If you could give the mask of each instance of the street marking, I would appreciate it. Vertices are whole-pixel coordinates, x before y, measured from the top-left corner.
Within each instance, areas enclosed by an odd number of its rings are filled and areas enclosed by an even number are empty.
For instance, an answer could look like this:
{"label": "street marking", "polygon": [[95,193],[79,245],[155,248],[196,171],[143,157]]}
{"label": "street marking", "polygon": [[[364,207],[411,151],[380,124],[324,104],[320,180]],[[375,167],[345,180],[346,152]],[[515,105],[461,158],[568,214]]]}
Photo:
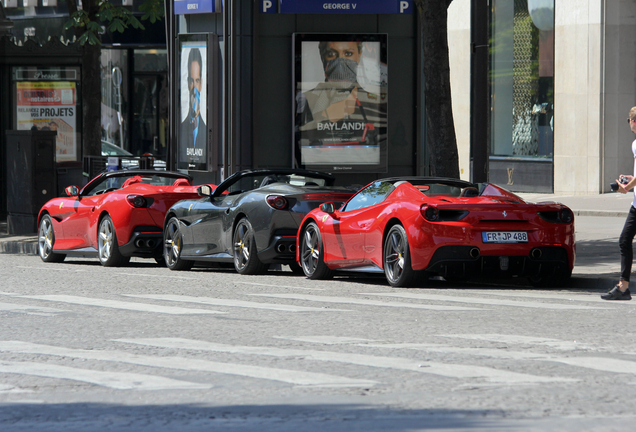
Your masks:
{"label": "street marking", "polygon": [[575,341],[564,341],[556,339],[538,337],[515,335],[489,334],[448,334],[446,335],[437,335],[442,337],[466,339],[508,344],[527,344],[545,346],[561,350],[565,350],[569,351],[579,349],[590,349],[590,347],[584,344],[578,343]]}
{"label": "street marking", "polygon": [[0,351],[24,354],[39,354],[68,357],[82,359],[126,363],[144,366],[191,371],[200,371],[243,376],[253,378],[279,381],[300,386],[325,387],[368,387],[376,385],[377,381],[349,378],[326,374],[258,366],[217,362],[183,357],[158,357],[134,354],[117,350],[82,350],[16,341],[0,341]]}
{"label": "street marking", "polygon": [[64,310],[46,307],[41,307],[26,305],[0,302],[0,311],[18,312],[25,313],[30,315],[51,316],[58,313],[69,312]]}
{"label": "street marking", "polygon": [[427,361],[423,362],[405,358],[365,355],[359,354],[297,349],[285,349],[270,347],[236,346],[203,341],[178,338],[140,338],[138,339],[120,339],[116,341],[142,345],[158,347],[239,354],[260,355],[279,357],[301,357],[307,360],[335,362],[371,367],[402,370],[443,376],[451,378],[479,378],[492,382],[512,384],[532,384],[552,382],[575,382],[579,380],[557,377],[546,377],[500,370],[488,367],[469,365],[449,364]]}
{"label": "street marking", "polygon": [[344,337],[332,336],[313,336],[295,337],[277,336],[273,336],[273,338],[286,340],[290,340],[313,343],[320,344],[330,345],[339,344],[347,344],[358,343],[362,346],[366,346],[365,342],[376,342],[375,340],[359,338]]}
{"label": "street marking", "polygon": [[[197,278],[178,275],[166,275],[162,272],[161,274],[152,274],[132,273],[126,272],[110,271],[114,269],[110,269],[106,270],[102,270],[112,274],[124,276],[147,277],[171,278],[176,279],[180,279],[197,280]],[[52,270],[68,272],[85,272],[88,270],[80,269],[71,269],[67,266],[61,265],[63,266],[49,266],[45,267],[29,266],[15,266],[15,268],[19,268],[33,270],[42,270],[47,271]],[[95,268],[100,268],[99,266]]]}
{"label": "street marking", "polygon": [[105,387],[122,390],[157,390],[180,389],[208,389],[212,386],[147,375],[134,373],[112,372],[107,372],[75,368],[45,363],[0,361],[0,373],[4,373],[37,376],[60,379],[64,379],[85,382]]}
{"label": "street marking", "polygon": [[178,315],[207,314],[225,314],[226,312],[215,311],[211,310],[163,306],[137,303],[132,303],[114,300],[90,298],[77,296],[63,295],[38,295],[34,296],[19,296],[19,298],[23,298],[66,303],[88,306],[92,306],[143,312],[148,312]]}
{"label": "street marking", "polygon": [[[471,293],[508,297],[546,299],[554,300],[575,301],[596,303],[600,303],[604,305],[608,305],[608,303],[600,298],[600,294],[596,293],[593,294],[589,293],[555,294],[541,294],[525,293],[523,294],[508,292],[475,291],[471,291]],[[628,304],[636,304],[628,301],[619,301],[611,303],[612,305],[617,304],[627,305]]]}
{"label": "street marking", "polygon": [[234,281],[234,283],[249,285],[257,286],[261,286],[277,288],[284,288],[299,289],[304,290],[319,291],[323,291],[326,289],[318,288],[303,287],[293,286],[277,285],[258,283],[248,282],[238,281]]}
{"label": "street marking", "polygon": [[147,299],[171,301],[176,302],[185,302],[210,305],[219,306],[238,307],[260,309],[272,310],[290,312],[326,312],[331,311],[352,312],[349,310],[339,309],[310,307],[276,304],[261,303],[237,300],[224,299],[208,297],[198,297],[178,295],[162,294],[147,294],[143,295],[123,294],[123,296]]}
{"label": "street marking", "polygon": [[471,356],[481,356],[500,359],[523,360],[536,360],[548,362],[555,362],[577,367],[597,370],[610,373],[621,373],[636,374],[636,362],[632,361],[608,358],[604,357],[564,357],[547,354],[543,354],[527,352],[482,348],[469,348],[455,347],[433,344],[404,343],[402,344],[357,344],[360,346],[379,348],[402,349],[411,349],[429,352],[461,354],[465,354]]}
{"label": "street marking", "polygon": [[507,306],[544,309],[563,310],[594,310],[599,308],[586,306],[557,304],[533,302],[523,302],[511,300],[506,300],[488,299],[473,297],[460,297],[443,295],[410,293],[359,293],[359,295],[364,295],[383,296],[408,299],[454,302],[478,304],[493,306]]}
{"label": "street marking", "polygon": [[431,305],[407,303],[381,301],[341,297],[320,296],[299,294],[247,294],[254,296],[271,297],[276,298],[293,299],[328,303],[351,304],[371,306],[409,308],[431,310],[448,311],[463,311],[484,310],[484,309],[465,307],[451,306]]}

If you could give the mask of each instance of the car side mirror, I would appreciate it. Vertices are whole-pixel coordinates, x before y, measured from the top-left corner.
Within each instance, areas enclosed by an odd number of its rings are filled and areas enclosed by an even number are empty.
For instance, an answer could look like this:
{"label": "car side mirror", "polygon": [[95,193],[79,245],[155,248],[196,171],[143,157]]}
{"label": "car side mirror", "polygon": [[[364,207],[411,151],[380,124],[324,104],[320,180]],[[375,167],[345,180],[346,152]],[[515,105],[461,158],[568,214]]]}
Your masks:
{"label": "car side mirror", "polygon": [[212,188],[208,185],[202,185],[197,188],[197,193],[199,196],[206,197],[210,197],[212,194]]}
{"label": "car side mirror", "polygon": [[65,193],[66,191],[67,196],[71,197],[78,196],[79,194],[79,189],[77,186],[73,185],[72,185],[65,188]]}
{"label": "car side mirror", "polygon": [[320,205],[320,210],[326,213],[331,214],[335,212],[334,204],[332,202],[328,202]]}

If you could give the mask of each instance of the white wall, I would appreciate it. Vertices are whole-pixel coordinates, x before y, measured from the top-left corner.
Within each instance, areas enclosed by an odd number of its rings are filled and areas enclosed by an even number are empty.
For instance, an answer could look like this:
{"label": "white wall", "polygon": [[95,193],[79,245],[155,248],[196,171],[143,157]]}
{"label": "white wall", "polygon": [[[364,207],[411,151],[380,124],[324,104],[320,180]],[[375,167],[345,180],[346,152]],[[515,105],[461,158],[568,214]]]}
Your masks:
{"label": "white wall", "polygon": [[609,185],[620,173],[631,173],[633,162],[631,155],[630,144],[634,138],[626,122],[629,109],[636,104],[636,2],[632,0],[555,0],[555,167],[555,194],[585,195],[609,191]]}
{"label": "white wall", "polygon": [[460,177],[465,180],[469,180],[470,154],[470,61],[471,57],[470,44],[470,22],[471,0],[454,0],[448,10],[448,35],[452,100],[452,104],[459,158]]}

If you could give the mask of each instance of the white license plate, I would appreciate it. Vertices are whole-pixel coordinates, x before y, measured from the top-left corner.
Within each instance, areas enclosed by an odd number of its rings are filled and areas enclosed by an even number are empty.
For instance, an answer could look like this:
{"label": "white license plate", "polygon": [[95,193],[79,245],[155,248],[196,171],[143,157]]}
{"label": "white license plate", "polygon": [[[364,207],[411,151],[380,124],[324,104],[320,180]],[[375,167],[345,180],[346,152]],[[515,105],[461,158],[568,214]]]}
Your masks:
{"label": "white license plate", "polygon": [[482,232],[482,239],[484,243],[528,243],[528,236],[527,232],[509,232],[497,231],[495,232]]}

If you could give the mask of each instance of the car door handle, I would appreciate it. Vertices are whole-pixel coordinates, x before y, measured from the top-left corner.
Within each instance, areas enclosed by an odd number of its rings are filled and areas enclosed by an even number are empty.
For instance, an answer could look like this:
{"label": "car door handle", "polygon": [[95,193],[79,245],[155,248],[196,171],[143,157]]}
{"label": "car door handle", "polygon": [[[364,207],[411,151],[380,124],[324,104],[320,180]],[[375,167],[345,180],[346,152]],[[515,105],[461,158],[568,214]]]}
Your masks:
{"label": "car door handle", "polygon": [[229,208],[225,210],[225,214],[228,215],[230,214],[230,209]]}
{"label": "car door handle", "polygon": [[94,212],[96,207],[92,207],[91,210],[91,212]]}

